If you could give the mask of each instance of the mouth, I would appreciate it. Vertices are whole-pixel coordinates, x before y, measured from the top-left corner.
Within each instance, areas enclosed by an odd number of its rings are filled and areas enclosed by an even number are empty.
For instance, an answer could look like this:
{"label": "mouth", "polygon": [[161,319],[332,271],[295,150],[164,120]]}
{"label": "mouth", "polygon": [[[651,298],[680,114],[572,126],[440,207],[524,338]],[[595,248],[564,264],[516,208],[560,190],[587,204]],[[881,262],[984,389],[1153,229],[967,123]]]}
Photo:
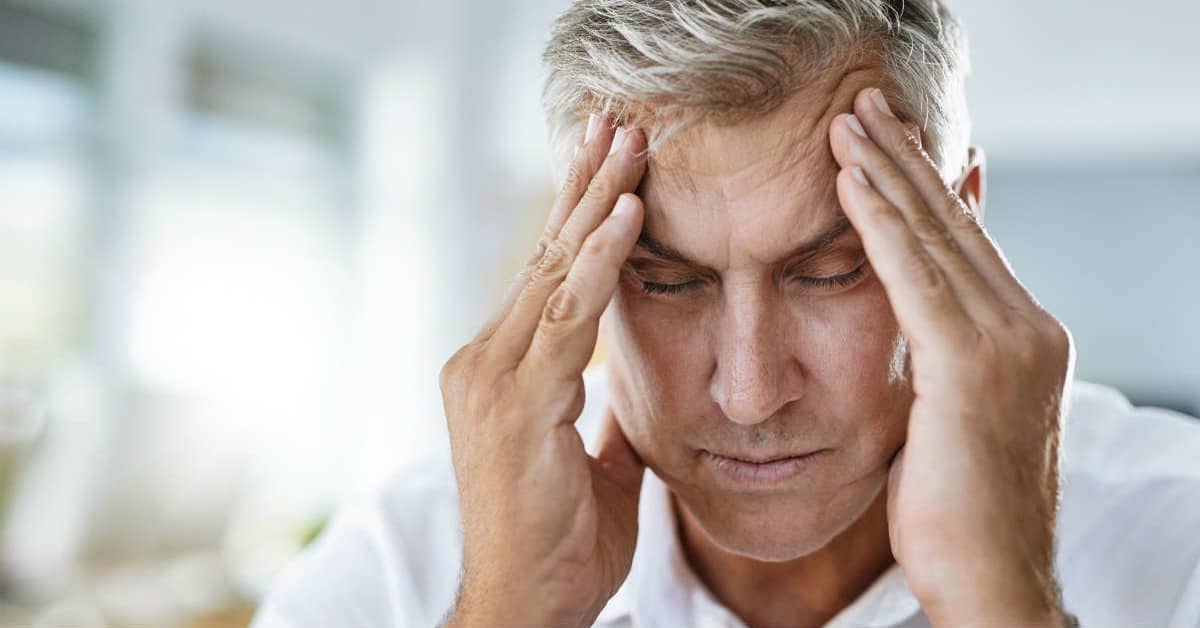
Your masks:
{"label": "mouth", "polygon": [[828,452],[827,448],[799,454],[785,453],[766,455],[749,455],[738,453],[718,453],[706,450],[699,451],[702,460],[723,482],[738,489],[769,488],[801,477]]}

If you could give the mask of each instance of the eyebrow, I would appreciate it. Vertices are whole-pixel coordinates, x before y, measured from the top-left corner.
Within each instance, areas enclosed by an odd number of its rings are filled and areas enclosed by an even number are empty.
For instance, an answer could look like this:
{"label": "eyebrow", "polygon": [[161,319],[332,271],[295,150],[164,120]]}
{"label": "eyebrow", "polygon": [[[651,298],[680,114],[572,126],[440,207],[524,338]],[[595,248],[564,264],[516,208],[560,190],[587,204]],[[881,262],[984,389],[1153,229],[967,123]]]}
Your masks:
{"label": "eyebrow", "polygon": [[[800,244],[782,257],[783,261],[806,257],[827,248],[848,231],[852,225],[844,213],[839,212],[836,220],[828,229],[811,239]],[[704,265],[692,260],[678,250],[655,239],[643,230],[637,241],[637,245],[656,257],[683,264],[700,267]]]}

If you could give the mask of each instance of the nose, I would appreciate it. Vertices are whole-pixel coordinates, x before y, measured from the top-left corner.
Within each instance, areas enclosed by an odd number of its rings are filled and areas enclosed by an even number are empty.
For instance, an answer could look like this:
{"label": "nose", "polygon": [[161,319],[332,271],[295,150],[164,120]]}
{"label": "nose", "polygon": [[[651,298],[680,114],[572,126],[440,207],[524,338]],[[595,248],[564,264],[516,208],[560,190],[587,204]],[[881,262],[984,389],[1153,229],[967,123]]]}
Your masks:
{"label": "nose", "polygon": [[803,391],[803,369],[792,349],[794,343],[785,304],[773,304],[759,299],[730,304],[722,317],[716,351],[716,366],[711,384],[711,395],[729,419],[739,424],[750,425],[762,422],[775,415],[787,404],[800,398]]}

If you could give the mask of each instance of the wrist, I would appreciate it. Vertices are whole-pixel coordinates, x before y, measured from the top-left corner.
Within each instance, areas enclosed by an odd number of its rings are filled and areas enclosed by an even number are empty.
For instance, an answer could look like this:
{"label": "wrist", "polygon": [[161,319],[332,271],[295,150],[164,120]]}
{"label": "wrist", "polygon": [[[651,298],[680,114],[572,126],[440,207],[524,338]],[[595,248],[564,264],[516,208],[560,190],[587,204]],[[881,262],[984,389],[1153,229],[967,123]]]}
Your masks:
{"label": "wrist", "polygon": [[975,586],[943,596],[930,596],[920,601],[933,626],[958,627],[1023,626],[1041,628],[1070,628],[1075,619],[1063,609],[1057,583],[1048,581],[1043,587],[1030,582],[1013,579],[990,586]]}
{"label": "wrist", "polygon": [[1077,619],[1060,608],[1049,611],[1031,614],[1012,613],[1007,611],[989,614],[977,614],[969,620],[965,619],[956,623],[937,623],[933,625],[973,627],[982,628],[996,626],[1021,626],[1027,628],[1080,628]]}
{"label": "wrist", "polygon": [[439,628],[526,628],[531,626],[561,628],[590,627],[598,611],[591,613],[586,609],[576,608],[569,602],[551,592],[534,593],[526,590],[514,590],[510,587],[468,587],[464,584],[455,605]]}
{"label": "wrist", "polygon": [[1048,605],[1036,600],[1021,600],[1003,604],[994,599],[991,604],[983,605],[932,608],[927,610],[932,625],[959,628],[983,628],[995,626],[1021,626],[1031,628],[1070,628],[1077,627],[1077,621],[1057,603]]}
{"label": "wrist", "polygon": [[541,613],[541,607],[537,604],[525,602],[523,597],[502,594],[492,595],[464,588],[451,611],[439,628],[476,628],[485,626],[497,628],[504,628],[522,626],[557,626],[550,615]]}

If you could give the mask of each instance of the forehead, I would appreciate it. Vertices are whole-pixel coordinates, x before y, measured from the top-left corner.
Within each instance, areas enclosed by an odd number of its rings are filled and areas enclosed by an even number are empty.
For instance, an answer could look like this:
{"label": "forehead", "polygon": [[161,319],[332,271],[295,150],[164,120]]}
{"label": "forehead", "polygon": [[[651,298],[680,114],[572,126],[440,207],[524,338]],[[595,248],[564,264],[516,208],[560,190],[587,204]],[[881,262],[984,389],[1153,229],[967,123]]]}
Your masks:
{"label": "forehead", "polygon": [[731,124],[700,122],[673,135],[650,155],[646,174],[639,191],[646,205],[645,231],[653,237],[676,248],[689,257],[719,269],[741,263],[765,262],[829,228],[840,212],[835,191],[836,166],[829,144],[828,129],[834,115],[851,110],[856,93],[867,86],[883,84],[883,71],[872,64],[829,73],[801,89],[769,114]]}

